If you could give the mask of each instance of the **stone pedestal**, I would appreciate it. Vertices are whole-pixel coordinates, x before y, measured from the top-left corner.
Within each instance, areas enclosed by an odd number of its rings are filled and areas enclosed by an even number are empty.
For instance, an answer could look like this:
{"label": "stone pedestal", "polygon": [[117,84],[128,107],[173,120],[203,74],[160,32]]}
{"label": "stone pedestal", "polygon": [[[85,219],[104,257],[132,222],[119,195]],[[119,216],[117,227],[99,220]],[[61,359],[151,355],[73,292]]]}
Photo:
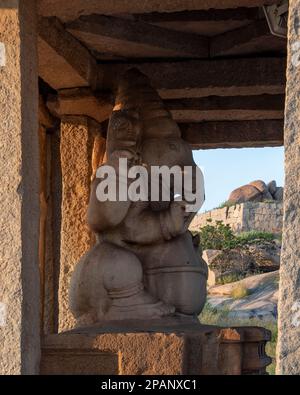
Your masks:
{"label": "stone pedestal", "polygon": [[42,349],[41,374],[113,374],[136,375],[146,374],[167,375],[192,374],[199,375],[221,375],[265,374],[265,367],[270,364],[271,360],[264,352],[266,341],[270,340],[270,332],[262,328],[253,327],[223,328],[201,325],[194,323],[170,323],[169,327],[164,324],[163,330],[159,321],[151,324],[153,331],[146,330],[148,323],[139,324],[128,322],[127,327],[132,329],[126,331],[126,323],[122,323],[122,331],[118,328],[119,322],[112,322],[102,328],[98,327],[79,329],[55,335],[49,335],[44,338]]}

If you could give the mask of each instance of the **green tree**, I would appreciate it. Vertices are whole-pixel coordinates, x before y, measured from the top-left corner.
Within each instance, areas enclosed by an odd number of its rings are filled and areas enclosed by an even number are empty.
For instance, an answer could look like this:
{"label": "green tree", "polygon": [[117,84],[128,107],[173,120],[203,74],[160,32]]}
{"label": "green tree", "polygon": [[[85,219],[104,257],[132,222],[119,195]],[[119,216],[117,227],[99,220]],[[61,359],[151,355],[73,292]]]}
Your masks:
{"label": "green tree", "polygon": [[222,221],[216,221],[215,225],[211,224],[212,220],[208,218],[207,222],[209,223],[200,229],[200,241],[202,250],[209,249],[227,249],[231,248],[235,240],[235,237],[229,225],[225,225]]}

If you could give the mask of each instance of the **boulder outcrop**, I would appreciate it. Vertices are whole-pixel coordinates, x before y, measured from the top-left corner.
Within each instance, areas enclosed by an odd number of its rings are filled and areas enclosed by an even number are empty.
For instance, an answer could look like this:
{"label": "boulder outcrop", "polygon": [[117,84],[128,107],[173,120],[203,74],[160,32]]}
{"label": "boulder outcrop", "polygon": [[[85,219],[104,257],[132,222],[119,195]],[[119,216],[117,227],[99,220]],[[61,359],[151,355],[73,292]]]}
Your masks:
{"label": "boulder outcrop", "polygon": [[208,283],[208,287],[218,284],[230,281],[235,281],[241,278],[247,277],[259,273],[266,273],[278,270],[280,265],[280,255],[281,249],[279,243],[276,241],[261,241],[261,242],[223,251],[219,250],[204,250],[202,257],[208,265],[209,270]]}
{"label": "boulder outcrop", "polygon": [[279,201],[283,200],[283,187],[278,187],[275,180],[271,181],[267,184],[261,180],[251,181],[249,184],[240,187],[232,191],[228,199],[228,201],[234,204],[244,203],[249,201],[256,202],[271,201],[269,200]]}

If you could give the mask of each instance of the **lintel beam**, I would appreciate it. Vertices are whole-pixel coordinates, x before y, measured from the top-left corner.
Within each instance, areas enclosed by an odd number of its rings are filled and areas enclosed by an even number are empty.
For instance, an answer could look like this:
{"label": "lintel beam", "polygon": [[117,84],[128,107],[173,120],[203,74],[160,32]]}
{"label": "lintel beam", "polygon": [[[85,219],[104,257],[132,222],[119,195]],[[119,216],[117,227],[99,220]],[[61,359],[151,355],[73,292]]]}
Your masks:
{"label": "lintel beam", "polygon": [[190,10],[207,10],[212,8],[217,9],[223,9],[245,7],[260,7],[264,5],[270,5],[278,3],[278,0],[163,0],[165,1],[149,0],[145,1],[137,0],[123,1],[125,0],[88,0],[74,0],[71,2],[67,1],[63,2],[60,0],[40,0],[38,6],[38,11],[40,15],[47,16],[57,16],[64,22],[73,20],[82,15],[89,15],[94,13],[107,15],[144,13],[159,12],[172,12]]}
{"label": "lintel beam", "polygon": [[94,93],[88,88],[75,88],[73,89],[68,89],[60,90],[57,96],[51,96],[47,102],[47,106],[51,113],[57,117],[61,118],[65,116],[86,116],[95,120],[100,123],[108,119],[112,111],[113,105],[113,99],[110,94]]}
{"label": "lintel beam", "polygon": [[271,34],[270,29],[266,20],[262,19],[243,27],[219,35],[211,38],[210,43],[210,56],[212,57],[255,53],[259,52],[272,51],[272,50],[278,52],[278,50],[284,51],[286,46],[286,40],[279,37],[275,37]]}
{"label": "lintel beam", "polygon": [[259,95],[257,96],[212,96],[200,98],[165,100],[164,102],[166,106],[171,112],[174,119],[178,122],[191,122],[210,121],[253,120],[280,119],[284,119],[284,95]]}
{"label": "lintel beam", "polygon": [[40,18],[39,23],[39,36],[38,40],[39,62],[39,74],[43,80],[47,82],[53,89],[58,89],[87,86],[94,87],[101,85],[101,70],[96,61],[90,53],[77,39],[67,32],[61,22],[54,16],[49,18]]}
{"label": "lintel beam", "polygon": [[90,15],[88,16],[83,16],[67,24],[66,27],[69,32],[88,45],[100,52],[104,52],[109,42],[106,40],[112,40],[113,50],[114,54],[119,55],[123,55],[128,46],[133,46],[132,50],[132,54],[139,53],[139,50],[145,48],[149,53],[157,56],[165,54],[169,56],[184,56],[202,58],[207,58],[209,55],[208,38],[192,33],[180,32],[153,25],[140,21],[132,21],[122,18],[110,16],[98,15]]}
{"label": "lintel beam", "polygon": [[197,60],[174,62],[169,62],[101,65],[105,70],[105,81],[108,88],[116,85],[116,75],[120,75],[130,68],[135,67],[145,74],[150,78],[152,84],[159,92],[162,98],[167,99],[181,98],[204,97],[213,95],[220,96],[254,95],[269,94],[283,94],[285,90],[285,82],[286,60],[283,58],[268,57],[266,58],[246,58],[214,60]]}
{"label": "lintel beam", "polygon": [[187,141],[194,149],[236,148],[257,147],[273,147],[283,145],[283,132],[284,128],[283,124],[283,120],[265,120],[263,121],[253,121],[209,122],[185,124],[180,124],[183,139]]}

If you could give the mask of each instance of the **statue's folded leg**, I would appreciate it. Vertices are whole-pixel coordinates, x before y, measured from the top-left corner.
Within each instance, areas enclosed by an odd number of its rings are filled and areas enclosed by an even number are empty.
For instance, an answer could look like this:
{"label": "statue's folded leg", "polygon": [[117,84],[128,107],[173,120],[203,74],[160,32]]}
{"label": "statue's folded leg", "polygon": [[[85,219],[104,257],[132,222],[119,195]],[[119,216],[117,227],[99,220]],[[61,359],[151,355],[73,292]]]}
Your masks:
{"label": "statue's folded leg", "polygon": [[150,318],[157,318],[167,315],[171,315],[176,309],[161,302],[144,290],[143,281],[143,272],[141,263],[134,253],[110,243],[105,242],[101,242],[94,247],[80,262],[77,266],[73,275],[70,291],[70,304],[72,311],[78,322],[84,321],[83,318],[87,317],[95,322],[106,320],[141,319]]}
{"label": "statue's folded leg", "polygon": [[175,309],[171,306],[165,304],[160,301],[145,291],[143,283],[143,272],[141,263],[135,254],[125,249],[111,245],[112,249],[105,258],[102,255],[102,259],[108,260],[105,263],[106,269],[104,273],[104,285],[111,303],[105,318],[113,320],[131,319],[158,318],[162,316],[169,315],[173,313]]}

